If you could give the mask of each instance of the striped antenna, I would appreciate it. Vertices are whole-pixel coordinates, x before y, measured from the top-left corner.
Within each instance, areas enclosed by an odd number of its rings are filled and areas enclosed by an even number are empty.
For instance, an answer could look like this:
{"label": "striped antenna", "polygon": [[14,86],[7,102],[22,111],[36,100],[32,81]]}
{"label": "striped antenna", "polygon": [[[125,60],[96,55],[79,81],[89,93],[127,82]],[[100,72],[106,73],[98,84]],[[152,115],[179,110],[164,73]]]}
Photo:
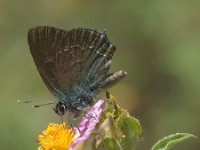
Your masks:
{"label": "striped antenna", "polygon": [[[34,108],[37,108],[43,106],[49,105],[57,103],[56,101],[44,100],[34,100],[36,101],[32,100],[17,100],[17,103],[35,103],[35,104],[31,106]],[[39,104],[36,104],[37,102]]]}

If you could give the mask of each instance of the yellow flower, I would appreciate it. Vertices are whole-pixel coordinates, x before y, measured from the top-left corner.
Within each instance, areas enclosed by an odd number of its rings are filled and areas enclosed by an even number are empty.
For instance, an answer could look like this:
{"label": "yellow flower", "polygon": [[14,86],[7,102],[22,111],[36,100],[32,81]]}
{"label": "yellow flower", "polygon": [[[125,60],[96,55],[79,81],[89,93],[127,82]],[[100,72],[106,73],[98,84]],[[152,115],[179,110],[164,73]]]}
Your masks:
{"label": "yellow flower", "polygon": [[78,127],[74,127],[73,130],[66,126],[66,123],[60,124],[50,123],[48,127],[45,131],[43,131],[41,135],[39,135],[38,139],[40,146],[38,149],[39,150],[73,150],[80,144],[86,141],[90,136],[92,132],[95,128],[100,119],[101,113],[105,107],[105,103],[106,104],[104,100],[100,100],[95,104],[93,105],[89,112],[86,113],[86,114],[81,121]]}
{"label": "yellow flower", "polygon": [[66,126],[66,123],[60,124],[50,123],[47,129],[43,131],[41,135],[40,134],[38,138],[40,146],[38,149],[39,150],[68,150],[74,140],[75,130],[71,129],[70,128]]}

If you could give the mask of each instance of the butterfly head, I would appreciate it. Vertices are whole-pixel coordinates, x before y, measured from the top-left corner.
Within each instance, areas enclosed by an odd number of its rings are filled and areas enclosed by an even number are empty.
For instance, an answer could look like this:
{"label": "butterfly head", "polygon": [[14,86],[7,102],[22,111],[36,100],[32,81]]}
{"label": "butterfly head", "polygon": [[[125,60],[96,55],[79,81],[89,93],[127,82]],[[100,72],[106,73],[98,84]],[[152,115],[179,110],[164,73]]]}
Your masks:
{"label": "butterfly head", "polygon": [[72,100],[66,103],[62,101],[59,101],[53,109],[57,115],[58,114],[59,116],[63,116],[66,112],[67,111],[73,112],[75,114],[75,118],[76,118],[81,114],[79,113],[86,110],[84,109],[90,108],[88,107],[92,105],[94,101],[92,97],[90,96],[84,96],[82,95],[77,98],[77,99],[72,101]]}
{"label": "butterfly head", "polygon": [[53,108],[56,114],[60,115],[58,116],[63,116],[64,115],[66,111],[66,107],[64,103],[60,101],[56,104],[56,106],[57,107]]}

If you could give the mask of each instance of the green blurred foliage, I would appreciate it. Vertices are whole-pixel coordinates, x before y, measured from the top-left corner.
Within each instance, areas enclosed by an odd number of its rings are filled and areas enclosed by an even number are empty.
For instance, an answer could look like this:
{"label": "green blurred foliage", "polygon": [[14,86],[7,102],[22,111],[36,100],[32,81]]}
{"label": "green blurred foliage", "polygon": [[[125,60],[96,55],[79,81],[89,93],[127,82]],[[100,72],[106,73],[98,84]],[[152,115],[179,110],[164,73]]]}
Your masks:
{"label": "green blurred foliage", "polygon": [[172,134],[165,137],[159,140],[155,143],[151,149],[152,150],[170,150],[176,145],[188,139],[195,138],[197,137],[191,134],[185,133],[174,133],[176,134]]}
{"label": "green blurred foliage", "polygon": [[[54,99],[48,91],[41,79],[37,71],[30,54],[27,43],[27,32],[29,28],[40,25],[49,25],[59,27],[67,30],[72,28],[81,27],[96,29],[103,31],[106,27],[108,37],[117,47],[117,51],[113,59],[112,71],[122,69],[128,72],[127,77],[121,82],[109,91],[116,96],[120,105],[125,108],[140,120],[143,127],[143,139],[138,149],[144,150],[149,149],[158,139],[172,133],[179,132],[185,132],[192,133],[200,138],[200,118],[198,115],[200,112],[200,58],[199,60],[200,52],[200,8],[200,1],[196,0],[186,1],[187,0],[149,1],[145,0],[141,1],[137,0],[81,0],[36,0],[32,1],[22,0],[15,1],[7,0],[0,0],[0,67],[1,71],[0,76],[0,116],[1,120],[0,127],[0,146],[2,150],[19,150],[26,149],[33,150],[37,148],[37,143],[35,140],[40,132],[46,127],[49,122],[57,122],[61,119],[52,111],[51,106],[37,109],[32,109],[30,105],[16,104],[17,99],[33,100]],[[200,149],[200,143],[198,138],[195,142],[186,142],[177,146],[176,149],[187,150]]]}

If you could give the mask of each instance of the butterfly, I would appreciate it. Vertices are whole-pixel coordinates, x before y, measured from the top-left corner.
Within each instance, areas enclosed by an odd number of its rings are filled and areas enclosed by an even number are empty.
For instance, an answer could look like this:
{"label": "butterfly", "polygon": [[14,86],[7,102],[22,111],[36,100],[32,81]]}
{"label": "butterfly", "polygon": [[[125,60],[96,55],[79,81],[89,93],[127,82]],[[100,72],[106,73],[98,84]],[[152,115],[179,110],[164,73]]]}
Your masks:
{"label": "butterfly", "polygon": [[54,110],[60,116],[64,115],[66,111],[70,111],[77,117],[84,109],[89,108],[98,100],[97,96],[96,96],[99,92],[108,88],[115,84],[127,74],[126,72],[121,70],[113,73],[108,73],[110,67],[113,60],[111,60],[116,49],[115,47],[108,39],[105,32],[99,32],[95,30],[79,28],[66,31],[58,28],[47,26],[38,26],[40,27],[31,28],[28,32],[28,40],[29,48],[38,71],[42,78],[45,84],[49,90],[58,100]]}

